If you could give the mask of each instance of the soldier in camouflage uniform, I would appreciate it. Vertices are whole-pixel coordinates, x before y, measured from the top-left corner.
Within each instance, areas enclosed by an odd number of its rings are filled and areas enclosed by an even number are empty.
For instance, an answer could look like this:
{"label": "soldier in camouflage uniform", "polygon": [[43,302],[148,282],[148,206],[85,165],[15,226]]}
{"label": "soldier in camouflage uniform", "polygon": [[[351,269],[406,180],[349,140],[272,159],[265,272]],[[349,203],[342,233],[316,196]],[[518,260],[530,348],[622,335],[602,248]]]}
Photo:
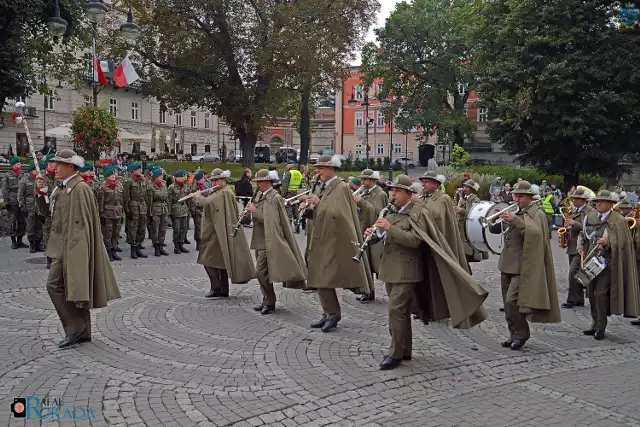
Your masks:
{"label": "soldier in camouflage uniform", "polygon": [[95,176],[95,172],[94,165],[90,163],[86,163],[84,167],[78,169],[78,174],[82,177],[84,181],[92,190],[96,203],[97,208],[98,206],[98,195],[100,187],[100,183],[96,183]]}
{"label": "soldier in camouflage uniform", "polygon": [[155,251],[154,256],[169,255],[164,249],[163,246],[166,234],[167,217],[169,212],[168,205],[168,192],[164,182],[162,169],[156,168],[152,170],[151,175],[153,182],[147,189],[147,202],[148,214],[152,221],[150,235]]}
{"label": "soldier in camouflage uniform", "polygon": [[[146,167],[143,181],[145,182],[147,190],[153,186],[154,179],[152,175],[153,170],[156,166],[152,163],[147,163]],[[147,223],[146,225],[149,238],[151,239],[152,231],[152,216],[147,214]]]}
{"label": "soldier in camouflage uniform", "polygon": [[[190,214],[193,219],[194,223],[194,239],[196,243],[196,250],[199,251],[200,247],[201,223],[202,218],[203,208],[200,204],[195,202],[193,198],[188,200]],[[204,172],[199,170],[195,175],[193,184],[190,190],[192,192],[198,191],[202,191],[205,189],[205,185]]]}
{"label": "soldier in camouflage uniform", "polygon": [[38,252],[45,250],[42,241],[43,236],[42,229],[42,223],[38,214],[35,199],[36,192],[35,187],[35,180],[37,173],[35,165],[31,164],[27,169],[28,174],[23,175],[19,184],[18,195],[18,201],[21,213],[26,214],[26,232],[29,243],[30,253]]}
{"label": "soldier in camouflage uniform", "polygon": [[[46,166],[43,168],[43,176],[46,186],[45,190],[37,190],[39,193],[51,195],[56,184],[55,175],[55,163],[51,160],[56,156],[52,152],[45,157]],[[40,204],[36,203],[39,215],[44,217],[43,236],[44,247],[46,248],[51,229],[51,215],[49,210],[41,208],[46,204]],[[51,265],[52,259],[47,256],[47,269],[49,269]]]}
{"label": "soldier in camouflage uniform", "polygon": [[3,188],[4,206],[11,214],[11,231],[12,249],[27,248],[28,246],[22,242],[26,227],[25,216],[21,211],[18,200],[18,191],[22,173],[20,159],[14,156],[10,161],[12,170],[5,175],[3,182]]}
{"label": "soldier in camouflage uniform", "polygon": [[101,220],[103,239],[110,261],[118,261],[122,259],[115,250],[120,232],[124,213],[122,202],[123,202],[123,190],[122,185],[118,183],[116,169],[112,166],[108,166],[104,168],[105,181],[101,187],[98,196],[98,210],[101,216]]}
{"label": "soldier in camouflage uniform", "polygon": [[146,195],[147,185],[142,176],[142,164],[138,162],[132,162],[129,167],[131,174],[128,180],[124,182],[123,201],[124,209],[128,226],[127,240],[131,246],[130,255],[132,259],[143,258],[147,258],[147,255],[142,252],[141,245],[145,238],[146,227],[147,223],[147,214]]}
{"label": "soldier in camouflage uniform", "polygon": [[180,202],[177,200],[189,194],[189,186],[185,185],[186,171],[179,170],[174,173],[174,182],[168,187],[168,202],[169,214],[171,215],[173,223],[173,232],[174,254],[189,253],[190,251],[184,248],[184,243],[187,233],[187,225],[189,210],[186,201]]}

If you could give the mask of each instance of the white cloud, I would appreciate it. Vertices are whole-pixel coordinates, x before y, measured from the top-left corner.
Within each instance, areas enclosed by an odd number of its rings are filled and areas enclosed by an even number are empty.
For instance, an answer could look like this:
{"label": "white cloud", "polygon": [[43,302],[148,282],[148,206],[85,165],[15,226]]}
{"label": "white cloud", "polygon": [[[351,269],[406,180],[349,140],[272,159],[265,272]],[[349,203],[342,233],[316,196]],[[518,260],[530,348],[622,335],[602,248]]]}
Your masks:
{"label": "white cloud", "polygon": [[[377,19],[375,24],[371,27],[366,37],[366,42],[375,42],[376,38],[373,29],[375,28],[384,26],[386,20],[395,9],[396,5],[401,2],[407,0],[379,0],[381,7],[377,15]],[[356,52],[356,57],[352,64],[352,65],[356,65],[360,64],[360,52]]]}

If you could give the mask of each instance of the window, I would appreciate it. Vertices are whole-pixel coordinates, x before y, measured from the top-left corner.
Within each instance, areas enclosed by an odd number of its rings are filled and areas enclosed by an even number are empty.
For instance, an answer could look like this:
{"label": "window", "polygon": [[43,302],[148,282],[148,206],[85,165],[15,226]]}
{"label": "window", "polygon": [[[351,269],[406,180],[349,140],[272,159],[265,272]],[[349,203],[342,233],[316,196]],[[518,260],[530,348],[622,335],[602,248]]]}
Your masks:
{"label": "window", "polygon": [[403,146],[404,145],[400,142],[394,142],[393,145],[393,153],[396,154],[402,154]]}
{"label": "window", "polygon": [[51,111],[55,110],[55,98],[51,95],[44,95],[44,109],[47,110]]}
{"label": "window", "polygon": [[131,107],[131,119],[136,121],[139,120],[139,107],[137,102],[132,102]]}
{"label": "window", "polygon": [[191,111],[190,116],[190,124],[191,128],[196,128],[197,126],[197,112],[195,111]]}
{"label": "window", "polygon": [[204,114],[204,127],[205,129],[209,129],[210,127],[210,113],[206,112]]}
{"label": "window", "polygon": [[117,100],[113,98],[110,98],[109,103],[109,110],[112,116],[117,117]]}
{"label": "window", "polygon": [[162,124],[166,124],[166,111],[162,109],[159,112],[159,123]]}
{"label": "window", "polygon": [[191,155],[196,155],[197,153],[197,144],[191,144]]}
{"label": "window", "polygon": [[45,146],[43,150],[46,151],[47,154],[51,152],[56,152],[57,150],[57,141],[56,137],[51,137],[47,136],[45,142]]}
{"label": "window", "polygon": [[377,143],[376,146],[376,155],[384,155],[385,153],[384,146],[386,145],[383,143]]}
{"label": "window", "polygon": [[464,95],[467,90],[467,88],[465,84],[459,84],[458,87],[458,93],[460,96],[464,96]]}
{"label": "window", "polygon": [[359,100],[363,100],[364,98],[364,94],[363,87],[362,85],[358,85],[354,87],[354,99]]}
{"label": "window", "polygon": [[377,114],[376,123],[376,127],[380,128],[384,128],[385,126],[385,116],[384,112],[378,111]]}
{"label": "window", "polygon": [[364,125],[364,112],[362,111],[358,111],[356,112],[355,113],[355,122],[354,126],[357,127],[363,127]]}
{"label": "window", "polygon": [[182,115],[183,114],[179,113],[177,114],[176,115],[175,124],[178,126],[182,126]]}
{"label": "window", "polygon": [[211,146],[208,144],[207,143],[204,147],[205,154],[206,153],[210,153],[211,149]]}
{"label": "window", "polygon": [[362,144],[357,144],[355,145],[356,155],[362,155]]}
{"label": "window", "polygon": [[485,107],[480,107],[482,108],[478,108],[477,115],[477,121],[481,123],[483,123],[487,122],[488,118],[488,109]]}

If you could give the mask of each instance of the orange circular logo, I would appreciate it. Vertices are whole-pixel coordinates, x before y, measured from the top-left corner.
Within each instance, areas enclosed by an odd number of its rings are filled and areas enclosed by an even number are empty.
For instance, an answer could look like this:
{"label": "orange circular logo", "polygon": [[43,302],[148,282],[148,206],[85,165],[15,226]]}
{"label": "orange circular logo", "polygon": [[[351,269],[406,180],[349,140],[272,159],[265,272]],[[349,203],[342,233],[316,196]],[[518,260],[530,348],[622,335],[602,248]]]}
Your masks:
{"label": "orange circular logo", "polygon": [[23,413],[25,409],[25,405],[19,402],[14,404],[14,409],[15,413]]}

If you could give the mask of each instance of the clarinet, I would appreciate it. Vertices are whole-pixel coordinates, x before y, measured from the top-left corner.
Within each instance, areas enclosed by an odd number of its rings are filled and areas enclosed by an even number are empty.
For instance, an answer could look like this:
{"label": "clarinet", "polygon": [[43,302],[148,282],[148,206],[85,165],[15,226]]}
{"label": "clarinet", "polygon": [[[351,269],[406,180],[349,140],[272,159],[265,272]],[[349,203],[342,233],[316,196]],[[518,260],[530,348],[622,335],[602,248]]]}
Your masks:
{"label": "clarinet", "polygon": [[[298,229],[299,231],[304,214],[302,211],[294,221],[294,230]],[[313,182],[312,187],[310,193],[312,195],[314,194],[317,188],[317,187],[320,183],[321,182],[319,178],[316,178]]]}
{"label": "clarinet", "polygon": [[238,221],[234,227],[231,236],[234,237],[236,236],[238,231],[247,215],[249,213],[247,207],[255,202],[255,199],[259,191],[259,187],[258,189],[257,187],[250,201],[241,213]]}
{"label": "clarinet", "polygon": [[[363,242],[360,246],[356,255],[352,259],[357,262],[361,262],[362,256],[368,246],[370,241],[377,232],[378,228],[374,226],[372,232],[365,238]],[[390,211],[393,206],[393,200],[391,200],[387,206],[380,212],[378,219],[385,218]]]}

